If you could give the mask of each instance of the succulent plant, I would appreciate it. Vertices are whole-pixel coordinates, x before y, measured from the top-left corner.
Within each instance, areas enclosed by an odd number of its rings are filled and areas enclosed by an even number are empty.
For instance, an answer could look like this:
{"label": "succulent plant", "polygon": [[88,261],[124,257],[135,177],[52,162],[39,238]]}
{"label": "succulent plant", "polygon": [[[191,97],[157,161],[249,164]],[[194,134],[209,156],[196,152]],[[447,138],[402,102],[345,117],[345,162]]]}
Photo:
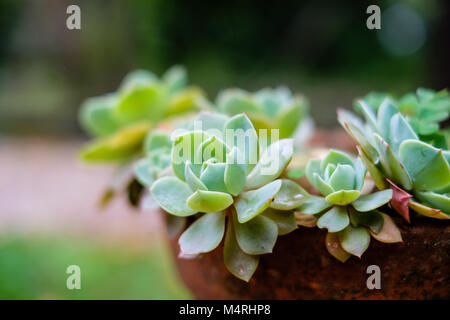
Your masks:
{"label": "succulent plant", "polygon": [[82,105],[80,111],[80,122],[82,126],[95,140],[81,150],[81,156],[83,160],[95,162],[122,161],[142,151],[142,144],[149,130],[154,127],[156,123],[164,119],[191,111],[209,107],[202,91],[196,87],[187,87],[187,77],[185,69],[176,65],[170,69],[160,78],[151,72],[143,70],[137,70],[130,73],[123,80],[117,92],[87,99]]}
{"label": "succulent plant", "polygon": [[290,90],[286,87],[280,87],[273,89],[265,88],[254,93],[250,93],[241,89],[234,88],[221,91],[217,97],[216,104],[219,110],[223,113],[229,115],[234,115],[245,112],[252,121],[256,129],[279,129],[279,138],[291,138],[299,126],[300,122],[304,119],[308,112],[309,104],[305,97],[301,95],[297,95],[293,96]]}
{"label": "succulent plant", "polygon": [[376,115],[363,99],[358,102],[366,122],[364,123],[356,116],[349,111],[339,110],[338,115],[339,122],[358,144],[358,151],[378,189],[392,189],[394,193],[391,203],[392,207],[409,222],[409,211],[408,207],[421,214],[432,218],[445,219],[450,219],[450,170],[449,163],[450,151],[437,148],[421,140],[409,123],[391,100],[387,97],[378,109]]}
{"label": "succulent plant", "polygon": [[[385,98],[390,98],[393,103],[397,106],[399,110],[405,117],[413,129],[421,140],[429,143],[439,148],[447,148],[448,130],[445,131],[440,128],[440,123],[449,118],[450,109],[450,95],[446,89],[437,92],[429,89],[420,88],[414,93],[408,93],[401,97],[396,99],[391,95],[385,93],[371,92],[362,99],[366,104],[376,111],[378,110]],[[354,102],[355,109],[362,111],[357,100]]]}
{"label": "succulent plant", "polygon": [[390,189],[368,194],[361,194],[366,174],[366,168],[359,157],[353,161],[347,154],[336,150],[332,150],[322,159],[311,159],[308,163],[306,169],[306,176],[310,184],[316,188],[322,196],[312,196],[296,209],[299,224],[310,227],[316,225],[320,228],[326,228],[328,232],[326,239],[326,246],[331,255],[344,262],[352,255],[360,257],[369,246],[371,236],[380,241],[388,243],[402,241],[400,233],[392,220],[387,214],[380,212],[379,208],[390,201],[393,193]]}
{"label": "succulent plant", "polygon": [[226,267],[235,276],[246,281],[250,279],[257,267],[260,255],[271,253],[278,236],[291,232],[296,228],[293,210],[307,199],[307,193],[297,184],[287,179],[278,179],[291,159],[293,151],[293,139],[281,139],[265,147],[259,143],[256,131],[250,119],[245,114],[239,114],[230,118],[216,114],[202,114],[200,118],[203,130],[184,130],[174,135],[171,156],[171,166],[173,174],[160,177],[152,185],[150,193],[163,210],[173,215],[183,217],[197,215],[198,219],[189,226],[179,238],[180,257],[191,257],[212,251],[220,244],[225,235],[223,255]]}

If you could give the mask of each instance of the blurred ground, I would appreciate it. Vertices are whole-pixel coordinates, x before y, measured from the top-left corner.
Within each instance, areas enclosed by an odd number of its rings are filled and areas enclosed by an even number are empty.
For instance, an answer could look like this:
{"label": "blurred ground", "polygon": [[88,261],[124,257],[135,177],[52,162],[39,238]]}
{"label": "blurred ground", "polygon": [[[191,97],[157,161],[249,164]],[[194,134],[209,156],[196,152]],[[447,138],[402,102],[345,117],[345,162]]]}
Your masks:
{"label": "blurred ground", "polygon": [[[173,258],[167,246],[164,227],[159,215],[139,212],[128,207],[123,197],[117,197],[106,210],[100,211],[96,205],[112,174],[112,168],[85,165],[77,161],[76,152],[80,145],[79,141],[38,138],[2,138],[0,145],[0,298],[138,298],[185,298],[190,297],[179,281],[173,262]],[[68,291],[65,286],[67,276],[64,271],[71,264],[80,265],[82,273],[82,291]]]}

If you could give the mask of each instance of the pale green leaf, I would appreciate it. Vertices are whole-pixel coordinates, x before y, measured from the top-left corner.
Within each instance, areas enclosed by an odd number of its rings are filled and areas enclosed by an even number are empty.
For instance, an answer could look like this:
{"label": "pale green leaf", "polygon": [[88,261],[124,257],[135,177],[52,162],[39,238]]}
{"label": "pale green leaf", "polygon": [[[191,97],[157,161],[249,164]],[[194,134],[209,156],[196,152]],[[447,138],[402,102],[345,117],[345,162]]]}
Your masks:
{"label": "pale green leaf", "polygon": [[384,190],[369,194],[360,196],[359,198],[352,203],[352,205],[357,211],[366,212],[371,211],[387,203],[391,200],[393,193],[391,189]]}
{"label": "pale green leaf", "polygon": [[216,212],[221,211],[229,207],[233,202],[233,198],[227,193],[212,191],[200,190],[196,190],[187,200],[187,205],[193,210],[201,212]]}
{"label": "pale green leaf", "polygon": [[289,233],[296,229],[297,227],[296,219],[294,213],[291,211],[284,211],[276,210],[271,208],[267,208],[262,214],[267,217],[269,218],[277,224],[278,230],[278,234],[280,235],[284,235]]}
{"label": "pale green leaf", "polygon": [[367,229],[363,227],[353,227],[349,224],[346,229],[345,229],[339,233],[339,237],[340,243],[343,249],[349,253],[358,257],[361,258],[362,254],[366,251],[370,243],[370,235]]}
{"label": "pale green leaf", "polygon": [[327,228],[329,232],[338,232],[344,229],[349,225],[349,217],[347,211],[345,207],[335,206],[328,211],[324,214],[318,219],[317,226],[322,229],[323,228]]}
{"label": "pale green leaf", "polygon": [[163,209],[168,212],[177,216],[189,216],[198,212],[187,206],[187,199],[191,196],[192,192],[188,185],[182,181],[175,177],[171,176],[167,176],[159,179],[152,184],[151,191],[153,197],[160,206]]}
{"label": "pale green leaf", "polygon": [[252,219],[256,216],[262,212],[269,206],[273,199],[279,191],[281,187],[281,180],[276,180],[258,189],[244,192],[242,192],[234,204],[238,217],[240,223],[244,223]]}
{"label": "pale green leaf", "polygon": [[260,215],[245,223],[239,223],[235,215],[233,215],[233,219],[236,238],[240,248],[247,254],[257,255],[271,253],[272,251],[278,236],[278,228],[276,223],[270,219],[262,215]]}
{"label": "pale green leaf", "polygon": [[215,212],[211,213],[206,213],[192,224],[189,227],[180,237],[178,243],[183,254],[197,254],[209,252],[215,249],[221,243],[225,229],[225,214],[222,212]]}
{"label": "pale green leaf", "polygon": [[290,210],[298,207],[307,200],[309,196],[307,192],[301,187],[296,183],[290,180],[286,179],[282,179],[282,184],[280,189],[273,200],[273,201],[270,205],[271,208],[282,210]]}
{"label": "pale green leaf", "polygon": [[330,203],[337,205],[342,205],[340,206],[346,205],[356,200],[360,196],[360,192],[356,190],[341,190],[330,194],[326,196],[325,200]]}

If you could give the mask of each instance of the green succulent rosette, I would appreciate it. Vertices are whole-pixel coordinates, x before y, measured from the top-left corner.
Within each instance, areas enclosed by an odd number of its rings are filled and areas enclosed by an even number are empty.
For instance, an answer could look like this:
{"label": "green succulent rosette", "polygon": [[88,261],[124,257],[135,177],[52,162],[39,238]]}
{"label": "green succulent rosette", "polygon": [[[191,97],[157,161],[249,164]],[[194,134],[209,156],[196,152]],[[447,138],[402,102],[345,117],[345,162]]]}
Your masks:
{"label": "green succulent rosette", "polygon": [[360,257],[369,246],[371,236],[380,241],[389,243],[402,241],[400,233],[393,221],[388,215],[378,209],[391,200],[393,192],[389,189],[369,194],[362,194],[362,189],[365,181],[366,169],[363,163],[359,157],[353,160],[345,153],[332,149],[323,159],[311,159],[308,163],[306,169],[306,176],[310,184],[316,188],[322,196],[312,196],[296,209],[296,214],[299,225],[311,227],[316,225],[320,228],[326,228],[328,232],[326,239],[326,246],[331,255],[344,262],[352,255]]}
{"label": "green succulent rosette", "polygon": [[[435,91],[430,89],[420,88],[414,93],[408,93],[397,99],[392,95],[386,93],[372,92],[361,99],[370,107],[377,112],[385,99],[388,98],[393,102],[408,121],[411,126],[421,140],[431,144],[436,147],[448,149],[448,138],[449,134],[448,130],[443,130],[439,124],[448,119],[450,111],[450,96],[447,90]],[[362,111],[359,102],[355,101],[354,106],[357,111]]]}
{"label": "green succulent rosette", "polygon": [[293,136],[302,121],[308,114],[309,104],[306,98],[301,95],[293,95],[287,87],[278,87],[274,89],[265,88],[253,93],[250,93],[244,90],[235,88],[221,91],[216,100],[216,104],[219,111],[228,115],[235,115],[241,113],[246,113],[253,123],[256,129],[279,129],[279,138],[288,138]]}
{"label": "green succulent rosette", "polygon": [[172,215],[183,217],[196,215],[197,219],[179,237],[180,257],[190,257],[199,255],[215,250],[225,237],[223,250],[225,265],[232,274],[243,280],[248,281],[256,270],[260,255],[271,253],[278,236],[291,232],[297,227],[293,210],[306,200],[308,195],[301,187],[292,181],[279,178],[293,156],[293,139],[281,139],[265,147],[259,141],[254,126],[246,115],[240,114],[230,118],[222,115],[205,113],[198,116],[204,130],[182,130],[172,135],[171,162],[171,173],[160,177],[151,185],[151,194],[161,208]]}
{"label": "green succulent rosette", "polygon": [[379,107],[376,114],[363,99],[359,101],[359,107],[366,121],[364,122],[352,113],[345,110],[338,110],[338,120],[344,128],[358,143],[358,151],[378,189],[392,189],[394,193],[391,203],[392,207],[409,222],[409,207],[420,214],[437,219],[450,219],[450,168],[449,163],[450,153],[447,149],[437,148],[422,140],[395,104],[387,97]]}
{"label": "green succulent rosette", "polygon": [[130,73],[124,78],[120,86],[116,92],[97,97],[89,98],[81,105],[79,116],[81,126],[95,139],[81,149],[81,158],[86,161],[93,162],[122,162],[142,151],[142,145],[148,133],[159,121],[192,111],[208,108],[208,103],[201,89],[187,86],[187,75],[185,69],[179,66],[170,68],[160,79],[153,72],[142,70],[137,70]]}

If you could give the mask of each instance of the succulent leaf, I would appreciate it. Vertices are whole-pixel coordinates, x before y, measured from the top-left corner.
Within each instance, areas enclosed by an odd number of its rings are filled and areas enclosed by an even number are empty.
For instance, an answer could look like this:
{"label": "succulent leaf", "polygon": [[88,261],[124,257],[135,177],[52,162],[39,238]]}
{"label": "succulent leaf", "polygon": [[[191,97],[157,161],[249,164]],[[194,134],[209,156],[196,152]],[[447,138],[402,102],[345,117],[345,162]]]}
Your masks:
{"label": "succulent leaf", "polygon": [[275,244],[278,234],[278,228],[276,223],[270,219],[262,215],[260,215],[245,223],[240,223],[234,213],[233,216],[233,220],[236,239],[241,249],[247,254],[256,255],[271,253]]}
{"label": "succulent leaf", "polygon": [[387,189],[381,191],[361,196],[351,204],[358,211],[362,212],[366,212],[371,211],[387,203],[391,200],[393,194],[393,190]]}
{"label": "succulent leaf", "polygon": [[337,259],[342,262],[345,262],[349,258],[352,256],[348,252],[343,249],[340,243],[338,233],[332,233],[328,232],[325,239],[325,244],[328,252]]}
{"label": "succulent leaf", "polygon": [[450,219],[450,216],[444,213],[440,210],[438,209],[432,208],[423,204],[410,200],[408,204],[410,208],[420,214],[431,218],[440,219],[446,219],[444,220]]}
{"label": "succulent leaf", "polygon": [[200,176],[200,180],[204,183],[208,190],[215,191],[223,192],[227,193],[228,191],[227,187],[224,180],[226,165],[225,163],[206,163],[202,172]]}
{"label": "succulent leaf", "polygon": [[343,249],[347,252],[360,258],[365,251],[368,247],[370,243],[370,235],[366,228],[362,227],[352,227],[350,223],[343,231],[339,232],[339,237],[340,243]]}
{"label": "succulent leaf", "polygon": [[283,235],[287,234],[291,232],[297,228],[297,224],[295,216],[292,211],[284,211],[276,210],[271,208],[267,208],[262,214],[276,223],[278,228],[278,235]]}
{"label": "succulent leaf", "polygon": [[246,180],[246,164],[241,162],[240,153],[239,149],[233,147],[232,151],[227,155],[227,159],[226,164],[224,175],[224,182],[228,190],[232,195],[236,196],[242,191],[245,186]]}
{"label": "succulent leaf", "polygon": [[356,200],[360,196],[360,192],[356,190],[340,190],[332,193],[326,196],[325,199],[328,202],[332,204],[339,205],[343,206],[351,203]]}
{"label": "succulent leaf", "polygon": [[258,215],[265,210],[269,206],[273,199],[279,191],[282,183],[281,180],[276,180],[269,183],[258,189],[249,191],[242,192],[234,204],[237,213],[238,219],[240,223],[244,223],[252,219]]}
{"label": "succulent leaf", "polygon": [[280,189],[270,205],[271,208],[282,210],[291,210],[299,206],[306,201],[309,196],[305,190],[296,183],[290,180],[286,179],[282,179],[282,184]]}
{"label": "succulent leaf", "polygon": [[170,213],[177,216],[189,216],[198,212],[190,208],[187,204],[187,199],[191,196],[192,192],[189,187],[186,183],[174,177],[169,176],[161,178],[154,182],[151,188],[151,192],[154,199],[157,201],[161,208]]}
{"label": "succulent leaf", "polygon": [[[189,160],[186,161],[185,172],[185,179],[187,184],[188,184],[192,191],[201,190],[208,190],[208,189],[201,179],[198,178],[194,173],[191,168],[191,164]],[[220,190],[215,190],[218,191]]]}
{"label": "succulent leaf", "polygon": [[371,229],[370,234],[377,240],[381,242],[388,243],[392,243],[401,242],[403,241],[401,235],[400,231],[396,225],[395,224],[391,217],[384,213],[379,213],[382,215],[383,219],[383,225],[380,231],[377,232]]}
{"label": "succulent leaf", "polygon": [[401,144],[399,154],[404,165],[413,177],[415,188],[421,190],[438,190],[447,187],[450,183],[450,167],[448,161],[444,156],[442,150],[433,147],[423,142],[416,140],[406,140]]}
{"label": "succulent leaf", "polygon": [[223,253],[224,255],[224,261],[225,265],[230,272],[231,273],[238,278],[247,282],[248,282],[256,270],[259,262],[259,255],[249,255],[242,251],[237,242],[231,219],[228,220]]}
{"label": "succulent leaf", "polygon": [[246,188],[248,189],[252,189],[260,187],[279,177],[282,172],[286,167],[292,158],[293,152],[293,139],[282,139],[271,144],[264,152],[256,165],[247,177]]}
{"label": "succulent leaf", "polygon": [[193,210],[200,212],[207,212],[205,213],[221,211],[229,207],[233,202],[233,198],[227,193],[214,191],[200,190],[196,190],[192,195],[187,198],[187,205]]}
{"label": "succulent leaf", "polygon": [[355,171],[353,165],[343,164],[337,164],[336,168],[330,177],[328,181],[333,190],[353,190],[355,186]]}
{"label": "succulent leaf", "polygon": [[201,167],[201,160],[197,158],[198,154],[195,152],[199,147],[205,140],[209,138],[207,134],[203,132],[199,131],[191,131],[193,132],[188,132],[176,137],[172,149],[172,167],[174,172],[177,177],[184,181],[185,177],[184,175],[185,171],[186,161],[189,160],[191,164],[191,168],[196,175],[198,175]]}
{"label": "succulent leaf", "polygon": [[382,229],[384,221],[382,214],[378,211],[360,212],[351,208],[349,211],[350,215],[350,221],[353,226],[356,227],[364,226],[369,228],[369,230],[375,232],[373,233],[378,233]]}
{"label": "succulent leaf", "polygon": [[344,229],[348,226],[350,221],[347,211],[345,207],[338,206],[334,206],[328,211],[319,218],[317,224],[318,228],[327,228],[329,232],[338,232]]}
{"label": "succulent leaf", "polygon": [[190,225],[188,229],[180,236],[179,241],[180,248],[183,254],[197,254],[209,252],[215,249],[220,243],[222,241],[225,229],[225,214],[222,212],[215,212],[211,213],[207,213]]}
{"label": "succulent leaf", "polygon": [[311,215],[320,213],[328,209],[332,206],[332,204],[326,201],[325,198],[316,196],[310,196],[297,210],[298,212]]}

